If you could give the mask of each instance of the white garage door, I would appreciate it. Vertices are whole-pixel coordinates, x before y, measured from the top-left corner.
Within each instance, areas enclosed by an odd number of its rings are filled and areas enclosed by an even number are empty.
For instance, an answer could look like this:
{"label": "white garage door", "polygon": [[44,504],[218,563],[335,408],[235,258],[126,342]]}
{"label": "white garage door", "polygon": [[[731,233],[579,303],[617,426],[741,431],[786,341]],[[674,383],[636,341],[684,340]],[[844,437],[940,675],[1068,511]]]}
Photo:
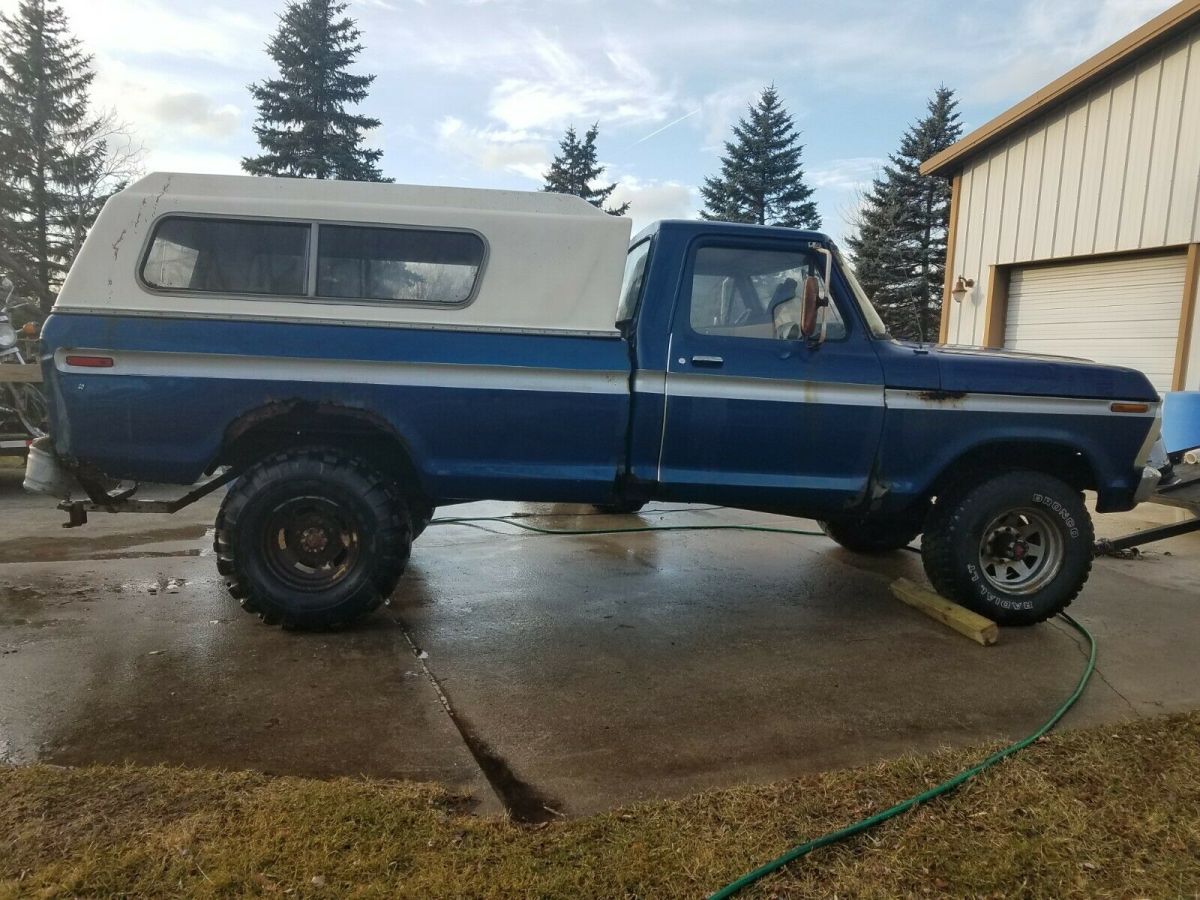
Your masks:
{"label": "white garage door", "polygon": [[1012,349],[1081,357],[1142,370],[1161,393],[1171,388],[1185,275],[1186,253],[1172,254],[1013,269],[1011,273],[1005,346]]}

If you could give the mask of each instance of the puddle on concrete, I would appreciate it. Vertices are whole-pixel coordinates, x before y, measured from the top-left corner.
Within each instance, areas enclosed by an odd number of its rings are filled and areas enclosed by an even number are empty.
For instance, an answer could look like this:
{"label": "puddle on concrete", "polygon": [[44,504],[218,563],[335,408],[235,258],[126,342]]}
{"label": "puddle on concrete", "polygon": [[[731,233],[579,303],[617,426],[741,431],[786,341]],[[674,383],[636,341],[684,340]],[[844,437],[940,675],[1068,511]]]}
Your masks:
{"label": "puddle on concrete", "polygon": [[28,584],[0,584],[0,627],[24,627],[43,628],[65,624],[64,620],[45,616],[49,610],[76,602],[86,602],[95,598],[94,592],[80,588],[73,589],[64,587],[59,590],[44,590]]}
{"label": "puddle on concrete", "polygon": [[[27,562],[41,562],[139,557],[139,554],[121,554],[114,551],[150,544],[201,539],[210,532],[211,528],[203,523],[116,534],[90,535],[63,534],[52,537],[26,537],[0,541],[0,563]],[[161,555],[201,555],[201,550]]]}
{"label": "puddle on concrete", "polygon": [[84,558],[90,560],[114,560],[137,559],[171,558],[198,557],[205,555],[205,551],[197,548],[177,551],[164,551],[160,552],[150,551],[126,552],[111,552],[91,554]]}

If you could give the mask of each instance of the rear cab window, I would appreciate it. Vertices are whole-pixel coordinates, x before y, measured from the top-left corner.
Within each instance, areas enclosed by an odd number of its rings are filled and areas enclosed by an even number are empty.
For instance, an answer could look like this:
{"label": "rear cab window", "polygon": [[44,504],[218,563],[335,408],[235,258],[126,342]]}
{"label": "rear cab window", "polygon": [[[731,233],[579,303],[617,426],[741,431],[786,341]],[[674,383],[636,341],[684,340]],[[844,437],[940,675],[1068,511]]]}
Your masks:
{"label": "rear cab window", "polygon": [[652,242],[648,238],[628,251],[616,320],[618,329],[629,324],[634,318],[641,295]]}

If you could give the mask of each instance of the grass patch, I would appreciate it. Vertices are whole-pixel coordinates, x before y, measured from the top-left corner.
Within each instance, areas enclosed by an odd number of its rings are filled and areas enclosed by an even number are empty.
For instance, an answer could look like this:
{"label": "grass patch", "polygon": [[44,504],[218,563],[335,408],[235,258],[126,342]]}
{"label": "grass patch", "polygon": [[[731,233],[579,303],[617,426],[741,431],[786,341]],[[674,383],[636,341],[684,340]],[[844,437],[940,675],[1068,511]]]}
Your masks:
{"label": "grass patch", "polygon": [[[433,785],[354,779],[327,781],[162,767],[0,768],[0,897],[117,894],[191,897],[253,895],[388,897],[698,897],[802,840],[841,826],[935,784],[989,752],[987,747],[915,757],[771,785],[707,792],[682,801],[648,803],[593,817],[530,828],[462,814],[456,797]],[[1191,896],[1200,891],[1200,716],[1196,713],[1053,735],[953,794],[839,846],[817,852],[745,893],[750,896],[1047,896],[1064,897]]]}

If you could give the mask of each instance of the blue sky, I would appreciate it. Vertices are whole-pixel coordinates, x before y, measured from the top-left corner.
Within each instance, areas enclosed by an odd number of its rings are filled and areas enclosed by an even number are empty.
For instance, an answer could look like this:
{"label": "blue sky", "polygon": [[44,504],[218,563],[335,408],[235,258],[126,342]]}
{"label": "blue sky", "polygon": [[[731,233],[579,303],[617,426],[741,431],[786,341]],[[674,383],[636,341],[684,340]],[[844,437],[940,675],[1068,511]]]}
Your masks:
{"label": "blue sky", "polygon": [[[354,0],[348,12],[359,21],[365,47],[357,68],[378,75],[365,110],[383,121],[370,140],[384,150],[383,170],[400,182],[534,190],[565,126],[600,122],[600,154],[638,226],[656,218],[693,215],[700,202],[695,187],[716,170],[729,126],[764,85],[774,81],[803,134],[805,167],[828,232],[843,235],[860,191],[940,82],[957,90],[965,127],[975,127],[1169,6],[1168,0],[1012,0],[986,3],[967,0],[845,0],[837,4],[784,0]],[[253,151],[253,108],[245,85],[273,73],[263,46],[274,28],[283,0],[68,0],[62,6],[97,64],[94,100],[131,124],[147,147],[146,168],[235,174],[241,156]],[[0,0],[0,9],[11,12],[17,0]]]}

